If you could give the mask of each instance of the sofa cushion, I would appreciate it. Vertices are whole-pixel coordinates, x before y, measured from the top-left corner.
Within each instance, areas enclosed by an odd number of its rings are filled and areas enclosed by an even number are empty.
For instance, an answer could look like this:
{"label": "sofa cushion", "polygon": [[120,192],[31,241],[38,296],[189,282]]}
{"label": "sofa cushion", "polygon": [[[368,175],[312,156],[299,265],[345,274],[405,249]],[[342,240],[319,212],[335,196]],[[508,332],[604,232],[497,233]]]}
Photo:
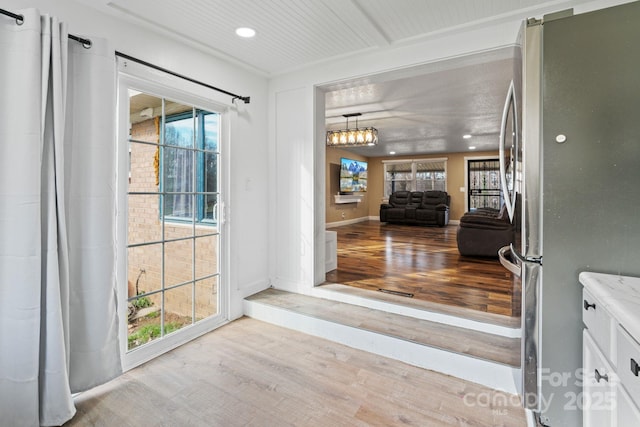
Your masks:
{"label": "sofa cushion", "polygon": [[461,217],[459,226],[457,232],[457,241],[458,249],[461,255],[474,256],[485,256],[496,257],[499,249],[513,242],[514,234],[514,229],[506,214],[501,210],[489,208],[481,208],[468,212]]}
{"label": "sofa cushion", "polygon": [[420,221],[427,221],[431,222],[436,220],[436,210],[434,209],[428,209],[420,208],[422,209],[417,209],[415,214],[415,218]]}
{"label": "sofa cushion", "polygon": [[459,227],[457,231],[457,245],[460,254],[466,256],[473,256],[494,257],[498,257],[498,251],[501,247],[506,246],[513,242],[513,232],[509,229],[498,230],[466,227]]}
{"label": "sofa cushion", "polygon": [[429,191],[425,191],[422,199],[421,208],[430,208],[432,209],[438,205],[442,204],[447,205],[447,193],[441,191],[431,190]]}
{"label": "sofa cushion", "polygon": [[512,227],[506,215],[501,216],[502,212],[495,209],[488,208],[484,208],[465,213],[460,220],[460,227],[482,228],[489,229],[508,229]]}
{"label": "sofa cushion", "polygon": [[503,230],[507,230],[512,228],[511,224],[505,221],[493,218],[482,217],[478,217],[475,221],[462,220],[461,217],[460,224],[460,228],[477,228],[482,229]]}
{"label": "sofa cushion", "polygon": [[418,207],[421,205],[424,193],[421,191],[412,191],[410,197],[409,205],[413,206]]}
{"label": "sofa cushion", "polygon": [[394,207],[386,209],[386,216],[387,220],[404,220],[405,218],[405,214],[406,208],[404,207]]}
{"label": "sofa cushion", "polygon": [[406,206],[409,202],[411,193],[408,191],[399,191],[392,193],[389,199],[389,204],[394,207],[402,207]]}

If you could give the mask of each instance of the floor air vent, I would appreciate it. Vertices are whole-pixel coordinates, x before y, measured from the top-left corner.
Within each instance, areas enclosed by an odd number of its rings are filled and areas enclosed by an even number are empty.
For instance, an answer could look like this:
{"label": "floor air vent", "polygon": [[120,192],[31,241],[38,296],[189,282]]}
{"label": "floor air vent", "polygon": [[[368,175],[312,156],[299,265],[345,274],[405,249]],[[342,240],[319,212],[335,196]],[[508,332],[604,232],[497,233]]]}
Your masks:
{"label": "floor air vent", "polygon": [[377,290],[384,293],[386,293],[405,297],[412,298],[414,297],[414,294],[410,293],[392,290],[380,288]]}

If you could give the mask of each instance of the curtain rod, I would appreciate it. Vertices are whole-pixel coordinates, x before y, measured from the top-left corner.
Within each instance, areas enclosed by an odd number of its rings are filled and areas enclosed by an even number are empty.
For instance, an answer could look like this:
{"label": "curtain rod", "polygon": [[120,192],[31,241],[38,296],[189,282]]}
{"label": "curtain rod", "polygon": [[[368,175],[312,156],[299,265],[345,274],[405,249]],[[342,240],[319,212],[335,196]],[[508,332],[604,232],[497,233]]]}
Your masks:
{"label": "curtain rod", "polygon": [[232,103],[236,98],[242,101],[246,104],[250,103],[250,96],[241,96],[208,84],[183,75],[172,71],[167,69],[123,53],[116,50],[115,55],[124,59],[130,60],[137,63],[147,66],[154,69],[188,81],[208,88],[222,93],[228,95],[232,97]]}
{"label": "curtain rod", "polygon": [[[250,96],[241,96],[216,87],[177,73],[123,53],[116,51],[115,55],[125,59],[133,61],[157,70],[208,88],[225,94],[232,97],[232,102],[236,99],[240,99],[246,104],[250,103]],[[22,25],[24,22],[24,16],[22,15],[13,13],[4,9],[0,9],[0,14],[8,16],[15,19],[17,25]],[[80,37],[72,34],[68,34],[69,38],[82,44],[87,49],[91,48],[92,43],[91,40]]]}
{"label": "curtain rod", "polygon": [[[232,97],[232,103],[236,98],[242,101],[246,104],[250,103],[250,96],[241,96],[194,79],[177,73],[126,54],[116,51],[115,55],[127,59],[174,76],[191,82],[228,95]],[[15,19],[17,25],[22,25],[24,22],[24,16],[22,15],[13,13],[4,9],[0,9],[0,14],[8,16]],[[67,34],[69,38],[82,44],[87,49],[91,48],[92,43],[91,40],[71,34]]]}
{"label": "curtain rod", "polygon": [[[15,19],[17,25],[22,25],[24,22],[24,16],[22,15],[13,13],[4,9],[0,9],[0,14],[8,16]],[[68,38],[78,42],[82,44],[87,49],[91,48],[92,43],[91,40],[77,36],[72,34],[68,34]]]}

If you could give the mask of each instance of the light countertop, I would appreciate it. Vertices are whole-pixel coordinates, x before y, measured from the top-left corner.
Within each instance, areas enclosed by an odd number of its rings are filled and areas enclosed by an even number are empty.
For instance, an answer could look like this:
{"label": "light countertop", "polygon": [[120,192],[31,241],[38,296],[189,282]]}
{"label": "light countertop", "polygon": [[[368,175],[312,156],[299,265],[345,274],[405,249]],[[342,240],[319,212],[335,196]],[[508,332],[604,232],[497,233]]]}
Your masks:
{"label": "light countertop", "polygon": [[580,283],[595,297],[600,301],[603,308],[613,316],[627,331],[636,341],[640,342],[640,278],[608,274],[588,272],[582,272],[579,276]]}

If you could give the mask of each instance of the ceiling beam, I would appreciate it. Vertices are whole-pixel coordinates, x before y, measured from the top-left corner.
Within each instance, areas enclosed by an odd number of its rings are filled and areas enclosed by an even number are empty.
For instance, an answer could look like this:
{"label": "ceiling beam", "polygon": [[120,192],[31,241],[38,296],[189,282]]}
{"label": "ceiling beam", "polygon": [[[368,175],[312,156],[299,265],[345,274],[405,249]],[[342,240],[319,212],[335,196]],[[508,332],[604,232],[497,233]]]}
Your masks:
{"label": "ceiling beam", "polygon": [[322,0],[326,7],[334,13],[337,19],[341,20],[344,24],[348,26],[364,41],[371,47],[383,47],[388,46],[392,43],[390,39],[376,21],[369,16],[356,0]]}

